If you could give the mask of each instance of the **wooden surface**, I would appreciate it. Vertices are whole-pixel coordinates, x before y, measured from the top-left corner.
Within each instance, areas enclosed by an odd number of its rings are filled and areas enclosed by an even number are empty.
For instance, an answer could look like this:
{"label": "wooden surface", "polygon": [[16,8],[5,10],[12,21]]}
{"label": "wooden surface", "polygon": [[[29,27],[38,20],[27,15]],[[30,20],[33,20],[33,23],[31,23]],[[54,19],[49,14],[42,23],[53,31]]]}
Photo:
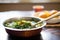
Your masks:
{"label": "wooden surface", "polygon": [[5,3],[0,3],[0,11],[6,11],[17,10],[21,11],[22,10],[26,11],[27,10],[33,10],[32,6],[35,5],[42,5],[46,7],[43,9],[47,10],[51,10],[55,9],[56,10],[60,10],[60,3],[7,3],[9,4]]}
{"label": "wooden surface", "polygon": [[55,28],[60,27],[60,23],[53,23],[55,24],[51,23],[49,24],[47,24],[46,27],[57,27]]}

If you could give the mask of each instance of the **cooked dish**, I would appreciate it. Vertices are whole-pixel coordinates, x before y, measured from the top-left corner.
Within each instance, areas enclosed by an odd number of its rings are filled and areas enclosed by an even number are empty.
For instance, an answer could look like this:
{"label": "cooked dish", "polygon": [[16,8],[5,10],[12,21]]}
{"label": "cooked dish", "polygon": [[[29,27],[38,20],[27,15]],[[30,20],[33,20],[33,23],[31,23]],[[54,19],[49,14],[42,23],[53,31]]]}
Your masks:
{"label": "cooked dish", "polygon": [[38,12],[33,15],[36,17],[43,18],[43,19],[47,18],[52,15],[58,12],[57,10],[53,10],[49,11],[46,10],[42,12]]}
{"label": "cooked dish", "polygon": [[32,24],[34,24],[38,22],[38,21],[40,21],[35,19],[34,21],[33,17],[31,20],[19,19],[9,20],[4,23],[4,26],[12,28],[21,29],[25,29],[29,28],[29,29],[38,27],[42,26],[42,23],[39,24],[33,27],[32,28]]}

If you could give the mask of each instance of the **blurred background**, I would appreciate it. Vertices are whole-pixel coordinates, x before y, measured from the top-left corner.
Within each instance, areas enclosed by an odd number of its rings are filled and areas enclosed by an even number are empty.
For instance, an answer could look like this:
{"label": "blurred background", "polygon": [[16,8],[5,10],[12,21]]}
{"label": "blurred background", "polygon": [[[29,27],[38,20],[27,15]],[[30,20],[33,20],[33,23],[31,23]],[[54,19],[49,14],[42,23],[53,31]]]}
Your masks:
{"label": "blurred background", "polygon": [[52,9],[60,10],[60,0],[0,0],[0,12],[3,11],[4,11],[17,10],[32,10],[32,6],[35,5],[44,5],[45,6],[45,10],[54,10]]}

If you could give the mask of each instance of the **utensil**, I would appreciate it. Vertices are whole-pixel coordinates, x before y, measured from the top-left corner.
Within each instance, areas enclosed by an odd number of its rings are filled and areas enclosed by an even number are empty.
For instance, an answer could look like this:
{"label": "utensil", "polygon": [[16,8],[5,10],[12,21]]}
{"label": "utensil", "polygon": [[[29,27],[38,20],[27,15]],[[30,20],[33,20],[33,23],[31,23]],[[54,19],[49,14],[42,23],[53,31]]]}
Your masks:
{"label": "utensil", "polygon": [[37,23],[31,26],[35,26],[40,23],[44,21],[46,21],[50,19],[55,17],[56,16],[60,14],[60,11],[56,13],[47,18],[37,22]]}

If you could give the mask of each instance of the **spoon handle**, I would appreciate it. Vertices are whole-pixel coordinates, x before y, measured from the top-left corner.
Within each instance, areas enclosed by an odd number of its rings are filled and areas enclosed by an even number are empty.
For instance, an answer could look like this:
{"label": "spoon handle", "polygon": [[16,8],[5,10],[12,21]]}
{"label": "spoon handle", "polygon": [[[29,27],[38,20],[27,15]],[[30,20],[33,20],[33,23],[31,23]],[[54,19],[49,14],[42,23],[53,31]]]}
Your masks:
{"label": "spoon handle", "polygon": [[60,14],[60,11],[56,13],[47,18],[40,21],[35,24],[36,25],[44,21],[46,21],[50,19],[55,17],[56,16]]}
{"label": "spoon handle", "polygon": [[55,17],[59,15],[60,13],[60,11],[56,13],[45,19],[44,20],[46,21]]}

